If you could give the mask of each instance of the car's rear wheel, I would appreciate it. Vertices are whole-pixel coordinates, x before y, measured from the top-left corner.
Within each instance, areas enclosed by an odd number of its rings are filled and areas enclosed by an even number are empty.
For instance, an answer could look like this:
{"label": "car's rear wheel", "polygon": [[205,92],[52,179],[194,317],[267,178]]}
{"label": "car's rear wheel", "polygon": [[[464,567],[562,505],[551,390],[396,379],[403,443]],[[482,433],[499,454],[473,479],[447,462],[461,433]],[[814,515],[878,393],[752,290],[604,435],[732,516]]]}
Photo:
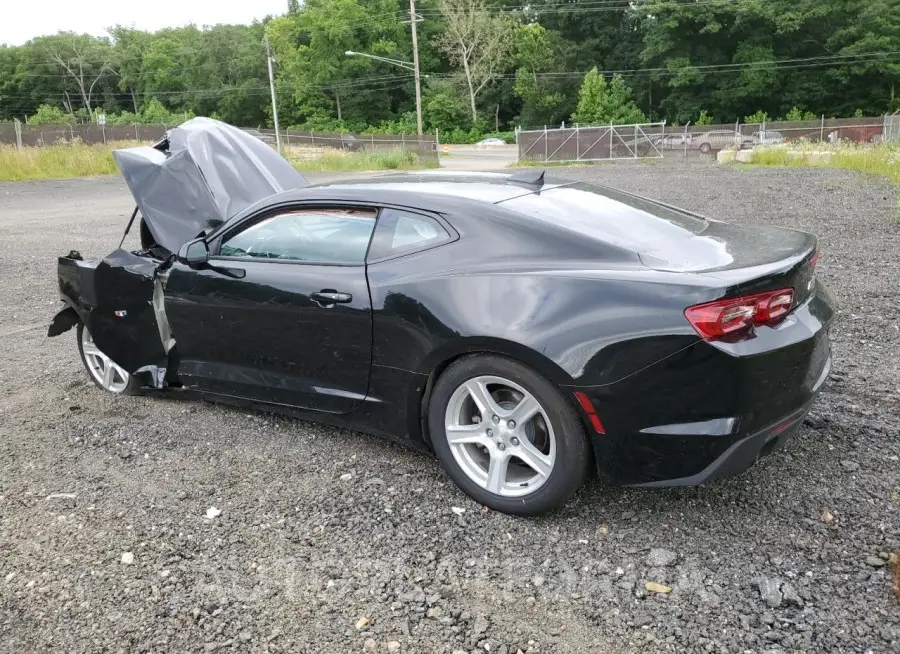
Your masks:
{"label": "car's rear wheel", "polygon": [[590,469],[591,457],[583,427],[573,409],[551,383],[523,364],[495,355],[474,355],[452,363],[436,382],[429,404],[429,426],[432,443],[443,467],[460,488],[476,501],[498,511],[519,515],[535,515],[561,507],[583,483]]}
{"label": "car's rear wheel", "polygon": [[139,381],[115,363],[104,353],[95,344],[89,330],[79,322],[77,329],[77,335],[78,349],[82,362],[95,385],[104,390],[118,394],[133,395],[139,393],[140,387]]}

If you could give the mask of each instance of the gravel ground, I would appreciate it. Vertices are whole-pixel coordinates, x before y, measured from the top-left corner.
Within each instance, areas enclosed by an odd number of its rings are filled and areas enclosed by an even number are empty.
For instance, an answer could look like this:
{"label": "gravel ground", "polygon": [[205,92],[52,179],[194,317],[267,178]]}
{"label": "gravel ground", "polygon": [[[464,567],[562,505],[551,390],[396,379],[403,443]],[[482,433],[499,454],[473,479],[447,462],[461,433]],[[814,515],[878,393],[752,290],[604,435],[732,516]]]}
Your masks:
{"label": "gravel ground", "polygon": [[[553,171],[612,184],[736,222],[784,225],[817,232],[826,252],[819,269],[841,306],[834,330],[835,373],[800,433],[785,452],[771,456],[740,478],[698,489],[638,492],[589,484],[562,512],[539,519],[518,519],[482,510],[454,487],[429,456],[352,432],[197,402],[104,395],[91,386],[78,360],[73,334],[50,340],[43,335],[56,299],[55,257],[75,248],[90,256],[103,256],[116,245],[131,205],[127,191],[118,178],[0,185],[0,316],[5,344],[0,371],[0,651],[487,652],[900,652],[900,603],[891,595],[888,554],[900,547],[900,262],[900,230],[895,187],[840,171],[753,169],[662,163]],[[669,595],[645,592],[646,581],[673,587]]]}

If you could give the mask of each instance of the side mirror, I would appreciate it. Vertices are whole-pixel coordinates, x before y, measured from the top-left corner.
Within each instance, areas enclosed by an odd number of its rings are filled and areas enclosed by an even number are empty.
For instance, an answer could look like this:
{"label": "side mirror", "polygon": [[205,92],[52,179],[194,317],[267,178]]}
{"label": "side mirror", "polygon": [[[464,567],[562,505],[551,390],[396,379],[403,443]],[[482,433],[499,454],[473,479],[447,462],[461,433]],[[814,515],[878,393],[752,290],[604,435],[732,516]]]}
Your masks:
{"label": "side mirror", "polygon": [[199,267],[208,262],[209,258],[209,251],[207,243],[203,239],[198,239],[189,242],[183,245],[176,256],[176,260],[181,263],[193,268]]}

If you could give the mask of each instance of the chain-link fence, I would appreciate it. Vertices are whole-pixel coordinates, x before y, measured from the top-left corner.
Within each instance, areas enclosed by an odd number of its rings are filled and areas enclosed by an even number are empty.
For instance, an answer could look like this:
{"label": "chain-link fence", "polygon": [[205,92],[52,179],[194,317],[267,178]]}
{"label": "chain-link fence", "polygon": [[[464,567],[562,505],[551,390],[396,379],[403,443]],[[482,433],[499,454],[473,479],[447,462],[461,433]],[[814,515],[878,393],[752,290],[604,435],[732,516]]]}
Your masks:
{"label": "chain-link fence", "polygon": [[900,143],[900,115],[894,114],[885,117],[883,137],[884,142]]}
{"label": "chain-link fence", "polygon": [[[284,130],[281,135],[285,155],[294,160],[316,159],[328,154],[343,153],[381,153],[400,152],[411,153],[421,162],[437,162],[439,155],[439,143],[436,135],[366,135]],[[31,125],[20,123],[0,123],[0,144],[16,145],[20,147],[40,147],[61,143],[82,142],[88,144],[109,143],[119,141],[136,141],[152,143],[160,139],[172,125],[109,125],[83,124]],[[245,128],[247,132],[275,148],[278,142],[274,130],[255,128]]]}
{"label": "chain-link fence", "polygon": [[713,155],[726,148],[748,148],[803,140],[808,142],[872,144],[900,141],[900,115],[866,118],[822,119],[807,121],[786,121],[674,127],[661,123],[584,127],[578,126],[536,130],[522,130],[517,133],[518,156],[520,161],[543,162],[567,162]]}
{"label": "chain-link fence", "polygon": [[161,138],[171,126],[138,124],[132,125],[65,124],[45,125],[34,125],[12,122],[0,124],[0,144],[16,145],[20,147],[38,147],[79,141],[88,144],[97,144],[118,141],[155,141]]}
{"label": "chain-link fence", "polygon": [[[293,159],[315,159],[327,154],[338,152],[371,154],[376,153],[405,152],[415,155],[420,162],[432,161],[436,163],[439,158],[439,144],[436,136],[428,135],[365,135],[345,133],[326,133],[292,130],[283,130],[281,135],[285,154]],[[265,137],[274,138],[274,131],[260,130]]]}
{"label": "chain-link fence", "polygon": [[659,141],[665,130],[665,123],[615,125],[535,130],[522,130],[516,133],[520,161],[547,162],[568,162],[624,159],[659,158],[663,156],[659,146]]}

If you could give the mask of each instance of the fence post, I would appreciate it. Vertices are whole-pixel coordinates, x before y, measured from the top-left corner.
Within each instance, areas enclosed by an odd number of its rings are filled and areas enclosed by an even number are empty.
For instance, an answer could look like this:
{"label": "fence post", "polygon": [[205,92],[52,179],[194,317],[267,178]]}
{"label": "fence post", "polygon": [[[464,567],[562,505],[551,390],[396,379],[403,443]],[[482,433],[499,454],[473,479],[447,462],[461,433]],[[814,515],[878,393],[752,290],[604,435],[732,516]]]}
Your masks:
{"label": "fence post", "polygon": [[545,124],[544,129],[545,153],[545,157],[543,161],[547,163],[548,157],[548,136],[547,127]]}
{"label": "fence post", "polygon": [[516,124],[514,134],[515,134],[515,138],[517,153],[517,162],[521,160],[521,150],[519,144],[519,126]]}
{"label": "fence post", "polygon": [[634,152],[633,150],[634,158],[637,159],[638,158],[637,145],[637,140],[638,128],[636,123],[634,126],[634,143],[633,141]]}
{"label": "fence post", "polygon": [[16,140],[17,149],[22,149],[23,146],[22,141],[22,130],[21,123],[18,119],[14,118],[14,125]]}
{"label": "fence post", "polygon": [[344,144],[343,131],[341,131],[340,134],[341,150],[344,151]]}
{"label": "fence post", "polygon": [[821,116],[820,138],[820,142],[824,142],[824,122],[825,118],[823,113]]}
{"label": "fence post", "polygon": [[374,134],[372,134],[370,135],[371,147],[371,152],[375,153],[375,147]]}
{"label": "fence post", "polygon": [[439,132],[438,128],[435,128],[435,150],[438,166],[440,168],[440,147]]}
{"label": "fence post", "polygon": [[613,159],[613,125],[611,121],[609,128],[609,160]]}
{"label": "fence post", "polygon": [[314,134],[311,130],[310,132],[310,143],[311,147],[314,147],[315,142],[314,139]]}
{"label": "fence post", "polygon": [[579,138],[580,134],[579,125],[577,122],[575,126],[576,150],[576,160],[580,160],[580,143]]}

